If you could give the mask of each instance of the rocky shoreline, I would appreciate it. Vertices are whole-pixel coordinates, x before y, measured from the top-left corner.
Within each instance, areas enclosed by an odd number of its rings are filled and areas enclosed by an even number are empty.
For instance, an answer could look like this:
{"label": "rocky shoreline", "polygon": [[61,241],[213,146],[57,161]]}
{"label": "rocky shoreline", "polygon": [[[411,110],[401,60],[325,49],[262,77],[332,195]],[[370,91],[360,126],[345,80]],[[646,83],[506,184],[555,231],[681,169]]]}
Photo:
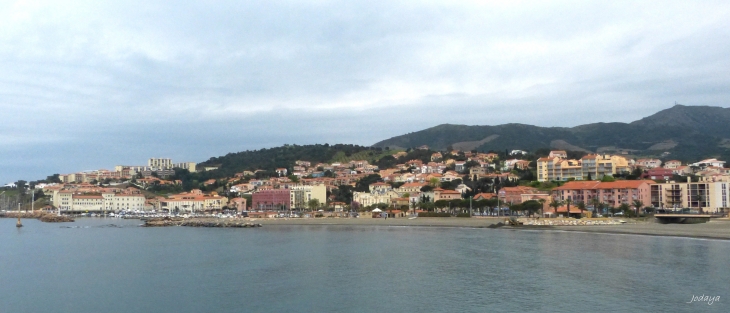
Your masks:
{"label": "rocky shoreline", "polygon": [[526,226],[586,226],[609,225],[619,225],[627,223],[623,220],[609,219],[566,219],[520,219],[519,221]]}
{"label": "rocky shoreline", "polygon": [[227,220],[213,219],[195,219],[173,218],[164,217],[166,218],[158,218],[144,219],[143,227],[163,227],[176,226],[199,227],[237,228],[251,228],[262,227],[262,224],[243,222],[240,220],[233,220],[225,219]]}
{"label": "rocky shoreline", "polygon": [[16,218],[20,217],[22,219],[37,219],[43,222],[51,223],[70,222],[76,221],[71,217],[63,215],[58,215],[53,213],[49,213],[37,211],[35,212],[7,212],[0,217],[9,218]]}

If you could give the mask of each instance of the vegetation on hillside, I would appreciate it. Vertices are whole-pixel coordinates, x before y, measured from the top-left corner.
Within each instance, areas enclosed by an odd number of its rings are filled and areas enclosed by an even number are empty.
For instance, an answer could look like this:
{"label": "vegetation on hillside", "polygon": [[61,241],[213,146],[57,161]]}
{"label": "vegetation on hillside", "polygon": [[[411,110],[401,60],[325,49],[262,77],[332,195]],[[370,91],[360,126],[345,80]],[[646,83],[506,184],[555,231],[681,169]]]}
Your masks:
{"label": "vegetation on hillside", "polygon": [[[666,159],[676,159],[687,162],[710,157],[725,159],[730,158],[730,149],[726,139],[730,139],[730,108],[691,106],[678,105],[632,123],[597,123],[578,126],[572,128],[556,127],[542,127],[520,124],[508,124],[493,126],[471,126],[446,124],[392,138],[376,143],[374,147],[391,147],[410,148],[427,145],[433,149],[441,150],[461,142],[469,142],[482,140],[491,136],[492,138],[474,149],[481,152],[514,149],[533,151],[546,148],[596,152],[599,148],[614,147],[618,150],[630,149],[632,155],[659,157]],[[665,148],[654,150],[650,150],[654,145],[668,142],[672,143]]]}

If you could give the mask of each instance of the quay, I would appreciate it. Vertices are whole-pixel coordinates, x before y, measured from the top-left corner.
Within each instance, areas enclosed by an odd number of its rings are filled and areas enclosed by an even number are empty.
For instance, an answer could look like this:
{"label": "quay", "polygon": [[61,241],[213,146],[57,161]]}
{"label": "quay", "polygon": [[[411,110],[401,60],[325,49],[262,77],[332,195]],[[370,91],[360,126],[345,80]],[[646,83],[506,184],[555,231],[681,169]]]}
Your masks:
{"label": "quay", "polygon": [[663,214],[655,214],[654,216],[659,223],[664,224],[693,224],[704,223],[708,222],[711,218],[720,216],[716,216],[708,214],[693,214],[671,213],[667,213]]}

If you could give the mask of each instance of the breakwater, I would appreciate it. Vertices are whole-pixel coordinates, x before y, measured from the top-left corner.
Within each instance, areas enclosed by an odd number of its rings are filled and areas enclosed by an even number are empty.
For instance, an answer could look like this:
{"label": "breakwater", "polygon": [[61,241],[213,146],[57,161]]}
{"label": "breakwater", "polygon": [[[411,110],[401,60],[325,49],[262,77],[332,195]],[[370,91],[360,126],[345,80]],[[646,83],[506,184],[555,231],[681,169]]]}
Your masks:
{"label": "breakwater", "polygon": [[7,212],[3,213],[0,217],[9,218],[16,218],[20,217],[22,219],[37,219],[43,222],[53,223],[62,222],[73,222],[75,221],[72,217],[64,215],[59,215],[52,213],[43,212],[39,211],[33,212]]}
{"label": "breakwater", "polygon": [[611,219],[553,219],[547,218],[549,219],[518,219],[523,225],[538,226],[586,226],[609,225],[619,225],[627,223],[623,220]]}
{"label": "breakwater", "polygon": [[165,218],[156,218],[144,219],[143,227],[161,227],[176,226],[199,227],[209,227],[232,228],[249,228],[262,227],[262,224],[245,222],[234,219],[226,219],[222,220],[218,219],[195,219],[173,218],[163,217]]}

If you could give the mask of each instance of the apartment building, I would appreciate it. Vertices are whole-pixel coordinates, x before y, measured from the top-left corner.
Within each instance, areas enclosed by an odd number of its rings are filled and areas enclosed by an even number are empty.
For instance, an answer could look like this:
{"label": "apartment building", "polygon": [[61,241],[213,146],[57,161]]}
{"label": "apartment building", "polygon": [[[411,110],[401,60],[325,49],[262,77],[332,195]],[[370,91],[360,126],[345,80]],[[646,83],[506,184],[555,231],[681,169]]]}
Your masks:
{"label": "apartment building", "polygon": [[612,155],[589,154],[581,158],[582,180],[602,179],[605,176],[612,176],[618,173],[626,173],[630,172],[630,168],[628,160],[622,156]]}
{"label": "apartment building", "polygon": [[708,179],[704,179],[698,182],[671,182],[651,185],[651,205],[656,208],[661,209],[671,209],[688,208],[704,212],[727,212],[729,207],[728,200],[728,193],[730,193],[730,183],[726,179],[719,181],[713,181]]}
{"label": "apartment building", "polygon": [[99,212],[103,211],[116,212],[127,210],[144,210],[145,198],[142,194],[127,194],[111,192],[93,193],[77,193],[72,190],[53,191],[52,201],[54,206],[65,212]]}
{"label": "apartment building", "polygon": [[551,157],[545,157],[537,159],[537,171],[538,181],[544,182],[545,181],[564,181],[572,179],[579,180],[583,179],[581,160],[564,159],[557,157],[549,158]]}
{"label": "apartment building", "polygon": [[[558,156],[550,157],[544,157],[537,160],[537,177],[539,182],[556,181],[600,179],[607,175],[613,176],[618,173],[625,173],[630,172],[630,161],[622,156],[612,155],[589,154],[579,160],[567,159]],[[562,155],[557,151],[553,151],[555,155]]]}
{"label": "apartment building", "polygon": [[374,183],[369,186],[369,192],[353,192],[353,201],[358,202],[362,206],[369,206],[374,204],[383,203],[389,204],[392,198],[398,198],[399,194],[391,188],[393,187],[386,183],[377,182],[379,183]]}
{"label": "apartment building", "polygon": [[578,181],[568,182],[561,186],[553,189],[552,194],[554,200],[563,201],[569,199],[574,203],[582,202],[589,206],[597,199],[601,203],[606,204],[612,207],[617,207],[623,204],[632,205],[633,201],[637,200],[642,202],[644,206],[651,206],[651,201],[650,192],[654,182],[646,180],[627,180],[623,181],[608,182],[592,181]]}
{"label": "apartment building", "polygon": [[150,158],[148,161],[148,166],[152,168],[159,168],[163,169],[172,168],[172,160],[169,158]]}
{"label": "apartment building", "polygon": [[293,208],[298,209],[304,209],[308,207],[308,202],[315,199],[319,201],[320,204],[325,205],[327,200],[326,195],[326,187],[323,183],[318,185],[304,185],[292,186],[290,189],[290,203]]}

